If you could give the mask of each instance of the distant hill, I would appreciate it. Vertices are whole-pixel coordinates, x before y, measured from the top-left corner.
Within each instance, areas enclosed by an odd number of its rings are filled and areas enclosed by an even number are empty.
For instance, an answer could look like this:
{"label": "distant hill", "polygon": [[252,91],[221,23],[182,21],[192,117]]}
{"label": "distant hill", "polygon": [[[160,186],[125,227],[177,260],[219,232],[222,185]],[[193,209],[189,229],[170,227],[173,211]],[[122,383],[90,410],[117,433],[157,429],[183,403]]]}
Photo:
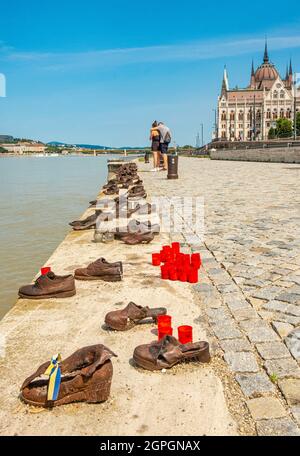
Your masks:
{"label": "distant hill", "polygon": [[9,135],[0,135],[0,143],[9,143],[13,142],[14,139],[13,136]]}
{"label": "distant hill", "polygon": [[138,147],[125,146],[119,147],[112,147],[99,145],[83,144],[69,144],[56,141],[52,141],[47,143],[47,145],[51,146],[64,147],[74,147],[74,146],[87,149],[98,150],[107,150],[111,149],[120,150],[127,149],[125,150],[144,149],[145,147],[146,146]]}

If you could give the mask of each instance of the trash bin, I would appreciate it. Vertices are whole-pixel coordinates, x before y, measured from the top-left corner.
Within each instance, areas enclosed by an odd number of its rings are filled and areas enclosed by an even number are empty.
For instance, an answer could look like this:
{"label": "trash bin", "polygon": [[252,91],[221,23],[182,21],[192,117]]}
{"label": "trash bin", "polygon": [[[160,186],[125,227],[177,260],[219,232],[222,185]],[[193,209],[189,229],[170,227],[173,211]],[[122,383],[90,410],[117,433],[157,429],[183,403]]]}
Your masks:
{"label": "trash bin", "polygon": [[178,155],[169,154],[168,157],[168,171],[167,178],[170,179],[178,179]]}

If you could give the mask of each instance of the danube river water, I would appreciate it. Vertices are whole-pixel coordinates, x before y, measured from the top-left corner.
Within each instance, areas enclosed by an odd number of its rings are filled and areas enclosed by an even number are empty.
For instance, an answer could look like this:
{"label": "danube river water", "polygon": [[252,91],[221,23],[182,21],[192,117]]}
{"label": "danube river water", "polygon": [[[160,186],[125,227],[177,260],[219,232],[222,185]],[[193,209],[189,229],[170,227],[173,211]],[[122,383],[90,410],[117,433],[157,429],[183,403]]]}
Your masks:
{"label": "danube river water", "polygon": [[87,156],[47,157],[0,157],[0,318],[9,310],[16,300],[18,287],[30,282],[41,266],[64,238],[69,229],[68,222],[79,217],[87,207],[89,201],[95,197],[107,176],[107,159],[115,157],[107,155],[95,157]]}

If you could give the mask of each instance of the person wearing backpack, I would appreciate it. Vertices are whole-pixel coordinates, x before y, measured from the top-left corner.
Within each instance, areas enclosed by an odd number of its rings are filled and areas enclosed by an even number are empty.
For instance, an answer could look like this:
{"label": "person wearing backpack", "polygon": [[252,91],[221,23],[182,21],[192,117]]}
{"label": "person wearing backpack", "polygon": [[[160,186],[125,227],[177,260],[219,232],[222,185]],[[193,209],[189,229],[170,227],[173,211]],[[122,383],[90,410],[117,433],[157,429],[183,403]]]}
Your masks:
{"label": "person wearing backpack", "polygon": [[164,163],[163,170],[167,170],[168,164],[168,157],[167,159],[168,148],[171,141],[171,132],[169,128],[162,122],[159,122],[157,126],[157,127],[152,128],[151,130],[155,130],[159,131],[160,135],[160,151],[163,157]]}

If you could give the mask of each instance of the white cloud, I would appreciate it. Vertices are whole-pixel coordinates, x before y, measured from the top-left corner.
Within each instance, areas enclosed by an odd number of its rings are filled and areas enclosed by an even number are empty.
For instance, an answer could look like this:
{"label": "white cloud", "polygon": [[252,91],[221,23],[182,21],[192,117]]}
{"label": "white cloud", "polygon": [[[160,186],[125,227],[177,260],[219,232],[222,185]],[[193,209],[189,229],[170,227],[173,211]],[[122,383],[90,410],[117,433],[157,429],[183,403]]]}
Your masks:
{"label": "white cloud", "polygon": [[[251,38],[230,40],[214,41],[201,41],[183,44],[154,46],[131,48],[100,50],[94,50],[83,52],[60,53],[24,52],[19,52],[7,47],[0,43],[0,59],[10,62],[36,65],[44,69],[61,70],[71,70],[119,66],[131,64],[162,62],[173,62],[196,61],[241,55],[256,52],[263,49],[264,43],[264,38]],[[300,47],[300,35],[292,36],[275,36],[268,38],[268,46],[271,51],[296,48]]]}

